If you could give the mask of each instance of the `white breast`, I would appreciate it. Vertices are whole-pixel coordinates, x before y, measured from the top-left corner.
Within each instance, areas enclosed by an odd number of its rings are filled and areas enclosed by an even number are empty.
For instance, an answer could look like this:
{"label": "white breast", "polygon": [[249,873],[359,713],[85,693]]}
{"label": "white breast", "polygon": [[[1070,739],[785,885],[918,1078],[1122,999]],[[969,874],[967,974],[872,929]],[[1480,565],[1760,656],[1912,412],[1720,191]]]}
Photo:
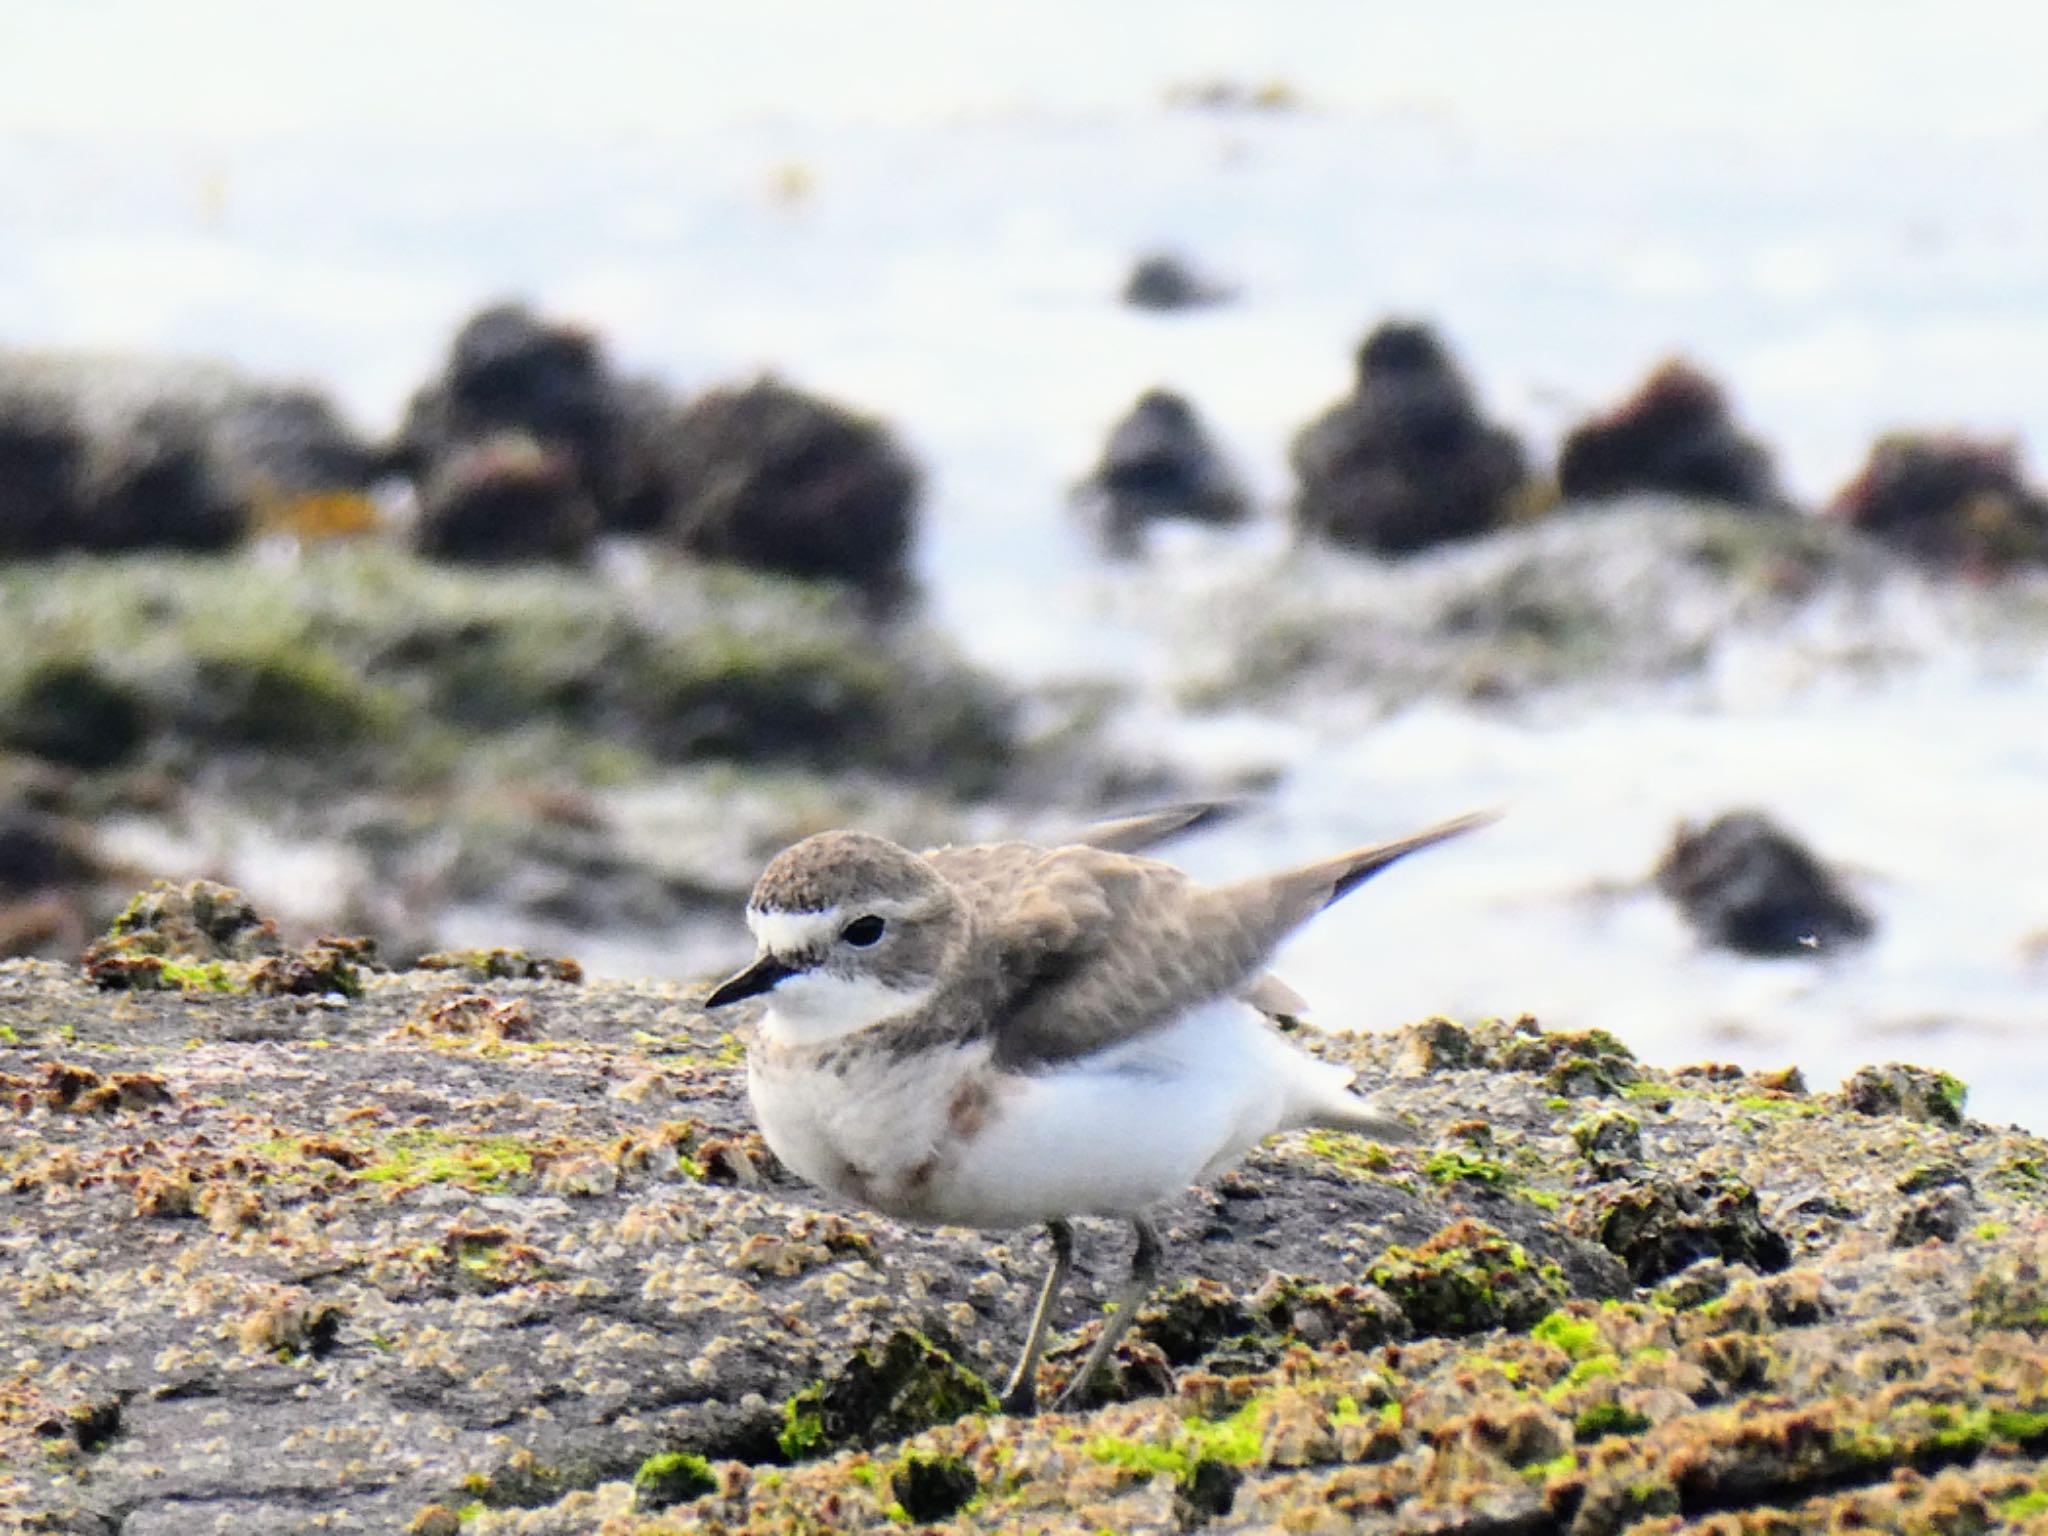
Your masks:
{"label": "white breast", "polygon": [[[952,1219],[929,1208],[938,1158],[954,1135],[949,1119],[960,1086],[983,1073],[990,1053],[985,1043],[902,1059],[880,1050],[869,1056],[846,1054],[838,1071],[801,1065],[816,1056],[763,1049],[749,1055],[749,1094],[761,1133],[775,1154],[804,1180],[890,1214],[942,1222]],[[773,1016],[764,1023],[764,1034],[772,1034]]]}
{"label": "white breast", "polygon": [[950,1223],[1000,1230],[1070,1215],[1135,1215],[1224,1170],[1272,1133],[1315,1122],[1334,1101],[1355,1103],[1346,1090],[1350,1073],[1303,1055],[1270,1029],[1256,1010],[1235,999],[1218,999],[1190,1011],[1175,1023],[1141,1038],[1048,1071],[1005,1077],[981,1132],[961,1142],[935,1195]]}

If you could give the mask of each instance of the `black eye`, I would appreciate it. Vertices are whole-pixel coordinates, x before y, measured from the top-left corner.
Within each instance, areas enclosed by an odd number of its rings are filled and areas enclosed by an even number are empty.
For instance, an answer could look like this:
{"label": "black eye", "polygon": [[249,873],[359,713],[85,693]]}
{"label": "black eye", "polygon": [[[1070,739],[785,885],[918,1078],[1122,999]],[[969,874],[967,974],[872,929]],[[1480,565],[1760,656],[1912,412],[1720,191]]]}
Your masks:
{"label": "black eye", "polygon": [[878,942],[884,932],[885,924],[881,916],[865,915],[854,920],[843,928],[840,937],[843,941],[856,947],[869,947]]}

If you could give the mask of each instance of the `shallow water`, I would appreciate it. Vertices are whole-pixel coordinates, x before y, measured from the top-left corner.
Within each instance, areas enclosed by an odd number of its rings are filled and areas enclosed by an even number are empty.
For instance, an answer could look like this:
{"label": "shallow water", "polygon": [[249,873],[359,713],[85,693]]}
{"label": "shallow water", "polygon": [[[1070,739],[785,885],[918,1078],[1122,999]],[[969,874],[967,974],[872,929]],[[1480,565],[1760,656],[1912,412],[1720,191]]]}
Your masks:
{"label": "shallow water", "polygon": [[[1376,722],[1332,699],[1327,718],[1188,720],[1160,711],[1175,659],[1130,611],[1131,578],[1101,572],[1066,522],[1060,499],[1136,390],[1167,382],[1192,396],[1269,503],[1284,495],[1288,435],[1348,382],[1351,347],[1386,312],[1439,318],[1494,409],[1541,445],[1676,348],[1720,374],[1802,498],[1825,497],[1886,426],[1954,425],[2048,441],[2048,210],[2033,195],[2048,155],[2036,70],[2048,22],[2014,6],[1858,6],[1850,39],[1836,10],[1732,5],[1689,17],[1483,2],[1437,17],[1343,4],[987,7],[699,7],[360,4],[315,19],[234,3],[176,10],[116,0],[77,12],[16,6],[0,24],[0,343],[212,355],[333,386],[369,429],[386,429],[471,307],[508,292],[599,326],[621,362],[691,388],[766,366],[890,416],[932,471],[924,567],[937,615],[976,656],[1022,680],[1100,673],[1140,681],[1147,729],[1193,765],[1280,771],[1261,811],[1185,850],[1191,865],[1218,876],[1387,834],[1479,802],[1512,806],[1499,828],[1396,872],[1307,931],[1283,967],[1334,1023],[1370,1027],[1429,1012],[1536,1012],[1551,1024],[1611,1027],[1655,1059],[1799,1060],[1822,1083],[1863,1059],[1920,1056],[1968,1076],[1978,1113],[2048,1126],[2048,962],[2026,947],[2048,924],[2048,744],[2039,658],[1989,664],[1935,637],[1915,667],[1813,678],[1732,645],[1712,688],[1506,712],[1439,703]],[[1883,927],[1862,952],[1775,963],[1703,954],[1641,882],[1676,819],[1760,804],[1849,868]],[[1132,256],[1163,244],[1243,290],[1237,304],[1180,316],[1138,315],[1112,302]],[[1166,87],[1209,78],[1288,81],[1309,109],[1279,114],[1167,110]],[[1272,527],[1236,542],[1168,541],[1166,560],[1260,560],[1280,541]],[[624,948],[608,963],[656,968],[664,957]]]}

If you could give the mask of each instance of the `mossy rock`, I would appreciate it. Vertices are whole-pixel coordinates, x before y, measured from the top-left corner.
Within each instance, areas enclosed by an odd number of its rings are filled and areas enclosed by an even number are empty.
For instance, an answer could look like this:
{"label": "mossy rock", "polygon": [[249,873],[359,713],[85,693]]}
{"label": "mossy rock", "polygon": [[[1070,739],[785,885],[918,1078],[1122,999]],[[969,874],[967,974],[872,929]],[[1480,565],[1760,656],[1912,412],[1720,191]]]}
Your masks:
{"label": "mossy rock", "polygon": [[1703,1169],[1685,1180],[1654,1176],[1593,1197],[1574,1215],[1574,1223],[1621,1259],[1638,1285],[1651,1285],[1701,1259],[1718,1258],[1730,1263],[1745,1263],[1765,1273],[1782,1270],[1790,1263],[1791,1249],[1785,1238],[1763,1220],[1754,1188],[1732,1174]]}
{"label": "mossy rock", "polygon": [[319,647],[290,645],[267,651],[253,646],[225,645],[194,655],[188,688],[164,703],[175,726],[194,739],[225,745],[284,750],[327,749],[373,740],[394,722],[398,704],[335,654]]}
{"label": "mossy rock", "polygon": [[1171,1366],[1191,1365],[1224,1342],[1244,1334],[1253,1324],[1249,1311],[1229,1288],[1207,1279],[1197,1278],[1180,1282],[1141,1309],[1133,1323],[1133,1336],[1155,1345]]}
{"label": "mossy rock", "polygon": [[1391,1246],[1368,1273],[1368,1278],[1397,1304],[1419,1334],[1463,1335],[1501,1327],[1526,1329],[1554,1309],[1568,1294],[1564,1277],[1554,1264],[1535,1264],[1521,1247],[1485,1223],[1460,1218],[1414,1248]]}
{"label": "mossy rock", "polygon": [[135,897],[113,922],[106,937],[122,951],[199,960],[249,960],[281,953],[284,947],[274,923],[260,913],[238,890],[206,880],[178,882],[160,880]]}
{"label": "mossy rock", "polygon": [[698,1498],[715,1490],[718,1485],[708,1462],[703,1456],[686,1452],[667,1452],[648,1458],[637,1470],[632,1478],[636,1510],[654,1512]]}
{"label": "mossy rock", "polygon": [[361,996],[363,968],[374,958],[375,943],[361,938],[320,937],[295,954],[287,952],[274,922],[261,914],[236,890],[203,879],[179,883],[161,880],[134,898],[82,958],[87,977],[104,990],[205,992],[243,992],[274,996]]}
{"label": "mossy rock", "polygon": [[91,771],[111,768],[132,758],[149,736],[153,724],[142,694],[102,669],[91,657],[55,654],[26,669],[0,703],[0,744],[65,766]]}
{"label": "mossy rock", "polygon": [[99,768],[132,761],[184,774],[195,760],[245,751],[289,757],[295,778],[433,782],[476,763],[481,744],[554,732],[557,762],[600,744],[670,764],[709,760],[887,774],[976,795],[1001,785],[1016,763],[1014,700],[933,634],[910,623],[879,624],[843,592],[790,577],[658,560],[644,591],[593,571],[468,570],[436,567],[387,548],[323,549],[285,569],[256,571],[242,561],[165,557],[0,568],[0,631],[20,640],[0,660],[0,741],[76,766]]}
{"label": "mossy rock", "polygon": [[959,1457],[912,1454],[905,1456],[891,1472],[891,1490],[903,1511],[913,1523],[924,1524],[944,1520],[959,1512],[979,1491],[979,1482],[972,1468]]}
{"label": "mossy rock", "polygon": [[1948,1126],[1961,1126],[1968,1087],[1953,1074],[1902,1064],[1862,1067],[1843,1083],[1843,1096],[1849,1108],[1866,1115],[1893,1115]]}
{"label": "mossy rock", "polygon": [[1597,1176],[1604,1178],[1616,1177],[1641,1163],[1643,1155],[1640,1121],[1634,1116],[1619,1110],[1603,1110],[1577,1121],[1571,1128],[1571,1137],[1581,1156]]}
{"label": "mossy rock", "polygon": [[797,1394],[785,1404],[781,1448],[794,1461],[856,1446],[867,1447],[905,1438],[925,1429],[970,1415],[994,1413],[999,1405],[985,1381],[957,1361],[949,1347],[924,1333],[902,1328],[877,1347],[859,1350],[829,1377]]}
{"label": "mossy rock", "polygon": [[1969,1320],[1972,1330],[2017,1329],[2036,1334],[2048,1333],[2048,1241],[2002,1253],[1979,1273],[1971,1286]]}

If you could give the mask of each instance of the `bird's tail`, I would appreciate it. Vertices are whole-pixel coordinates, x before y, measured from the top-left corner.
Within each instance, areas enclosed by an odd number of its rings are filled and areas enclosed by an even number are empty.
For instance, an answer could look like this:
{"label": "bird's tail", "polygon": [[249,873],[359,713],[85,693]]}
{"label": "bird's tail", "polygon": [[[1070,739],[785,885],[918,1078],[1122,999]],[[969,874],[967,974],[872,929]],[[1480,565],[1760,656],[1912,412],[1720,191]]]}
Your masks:
{"label": "bird's tail", "polygon": [[1405,1145],[1420,1140],[1416,1130],[1352,1089],[1355,1074],[1347,1067],[1310,1056],[1288,1046],[1290,1077],[1283,1129],[1325,1129],[1351,1132],[1386,1144]]}
{"label": "bird's tail", "polygon": [[1346,1091],[1342,1096],[1319,1106],[1312,1124],[1319,1128],[1351,1132],[1375,1141],[1393,1145],[1410,1145],[1422,1139],[1416,1129],[1381,1109],[1368,1100]]}

